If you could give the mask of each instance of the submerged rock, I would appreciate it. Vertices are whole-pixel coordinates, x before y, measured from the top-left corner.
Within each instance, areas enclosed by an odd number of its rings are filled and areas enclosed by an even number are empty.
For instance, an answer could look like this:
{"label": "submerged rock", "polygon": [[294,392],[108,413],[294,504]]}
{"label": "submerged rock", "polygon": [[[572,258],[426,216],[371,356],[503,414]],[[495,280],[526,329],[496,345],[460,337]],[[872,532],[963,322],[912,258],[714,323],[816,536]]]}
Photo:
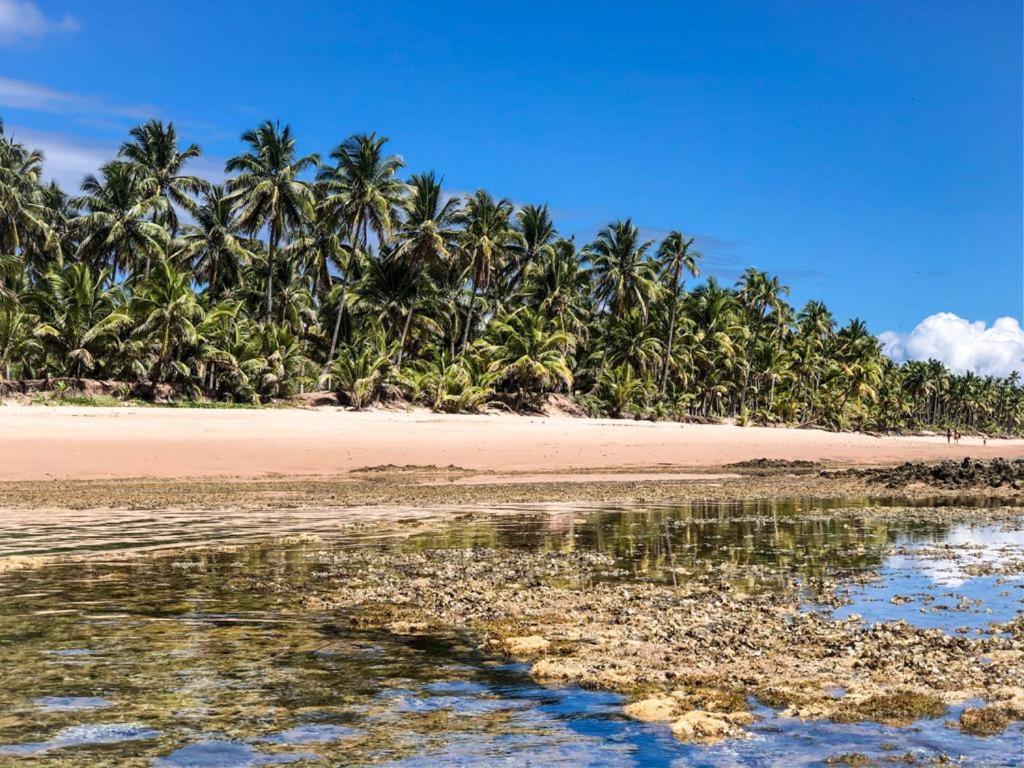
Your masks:
{"label": "submerged rock", "polygon": [[[1012,705],[1024,675],[1024,617],[968,637],[898,622],[867,624],[855,614],[838,620],[826,611],[807,611],[808,592],[817,605],[835,604],[843,582],[831,576],[809,579],[799,570],[772,573],[771,590],[741,591],[730,563],[692,560],[687,577],[673,584],[619,579],[613,557],[581,551],[515,551],[476,548],[404,551],[350,550],[325,563],[305,599],[319,610],[341,609],[359,626],[468,631],[480,645],[533,661],[531,672],[537,680],[570,682],[588,688],[618,691],[638,698],[625,711],[636,720],[672,723],[682,738],[698,741],[738,735],[752,717],[745,709],[750,696],[796,717],[901,724],[942,714],[948,705],[977,698],[996,705],[1011,719],[1024,719],[1024,710]],[[858,515],[925,515],[920,509],[879,508]],[[941,520],[952,520],[965,512],[943,507],[926,513]],[[852,578],[869,580],[875,576],[863,571]],[[1016,519],[1020,512],[1005,512],[1004,519]]]}
{"label": "submerged rock", "polygon": [[995,735],[1003,732],[1009,724],[1009,719],[1003,709],[997,706],[987,706],[982,708],[968,708],[962,713],[959,721],[961,730],[972,735],[983,736]]}

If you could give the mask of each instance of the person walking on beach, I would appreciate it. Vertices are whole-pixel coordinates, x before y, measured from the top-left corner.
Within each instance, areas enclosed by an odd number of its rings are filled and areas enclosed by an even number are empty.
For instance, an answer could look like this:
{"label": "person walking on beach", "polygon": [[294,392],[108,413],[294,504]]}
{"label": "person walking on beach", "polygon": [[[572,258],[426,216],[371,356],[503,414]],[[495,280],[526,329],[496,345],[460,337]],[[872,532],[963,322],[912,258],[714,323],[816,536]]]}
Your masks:
{"label": "person walking on beach", "polygon": [[960,433],[956,430],[954,430],[953,435],[953,442],[954,446],[958,446],[959,444],[960,436],[961,438]]}
{"label": "person walking on beach", "polygon": [[947,428],[947,444],[951,444],[952,434],[952,430],[949,428]]}

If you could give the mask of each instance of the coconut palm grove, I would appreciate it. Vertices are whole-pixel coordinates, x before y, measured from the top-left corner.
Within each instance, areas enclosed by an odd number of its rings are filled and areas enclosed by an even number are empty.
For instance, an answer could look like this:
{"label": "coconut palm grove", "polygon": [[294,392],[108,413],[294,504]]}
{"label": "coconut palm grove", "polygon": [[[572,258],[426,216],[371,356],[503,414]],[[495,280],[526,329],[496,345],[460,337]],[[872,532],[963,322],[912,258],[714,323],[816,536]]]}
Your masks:
{"label": "coconut palm grove", "polygon": [[410,173],[383,135],[354,134],[323,155],[301,154],[289,125],[268,121],[242,134],[238,152],[225,165],[226,182],[213,184],[188,172],[202,150],[179,136],[174,124],[152,120],[132,129],[116,156],[73,191],[44,182],[45,157],[0,129],[0,380],[88,378],[124,382],[190,402],[263,403],[316,389],[335,392],[343,403],[360,408],[383,402],[406,402],[445,412],[475,412],[490,406],[528,412],[558,393],[592,416],[696,420],[734,418],[741,424],[780,424],[861,430],[956,429],[995,434],[1019,433],[1024,419],[1024,398],[1017,373],[1004,379],[952,373],[937,361],[893,363],[860,319],[840,327],[822,302],[791,306],[781,280],[751,267],[734,286],[700,278],[702,253],[683,223],[659,242],[646,239],[628,216],[609,223],[587,243],[562,236],[546,204],[518,204],[484,190],[459,195],[445,189],[439,172]]}

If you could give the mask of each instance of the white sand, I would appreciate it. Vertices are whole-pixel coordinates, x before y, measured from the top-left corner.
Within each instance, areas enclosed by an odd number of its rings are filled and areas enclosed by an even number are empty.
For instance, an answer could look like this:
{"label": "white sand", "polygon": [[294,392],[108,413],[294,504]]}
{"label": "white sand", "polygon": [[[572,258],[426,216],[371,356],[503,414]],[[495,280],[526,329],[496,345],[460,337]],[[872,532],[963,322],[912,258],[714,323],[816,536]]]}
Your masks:
{"label": "white sand", "polygon": [[712,466],[759,457],[857,464],[964,457],[1024,456],[1024,440],[990,440],[986,447],[976,438],[963,439],[959,447],[948,446],[944,437],[875,437],[821,431],[693,425],[556,417],[441,415],[424,412],[350,412],[339,409],[200,410],[159,408],[115,408],[27,406],[9,403],[0,407],[0,480],[215,477],[255,478],[276,475],[339,475],[358,468],[380,465],[454,465],[468,469],[504,472],[570,471],[607,468],[694,467]]}

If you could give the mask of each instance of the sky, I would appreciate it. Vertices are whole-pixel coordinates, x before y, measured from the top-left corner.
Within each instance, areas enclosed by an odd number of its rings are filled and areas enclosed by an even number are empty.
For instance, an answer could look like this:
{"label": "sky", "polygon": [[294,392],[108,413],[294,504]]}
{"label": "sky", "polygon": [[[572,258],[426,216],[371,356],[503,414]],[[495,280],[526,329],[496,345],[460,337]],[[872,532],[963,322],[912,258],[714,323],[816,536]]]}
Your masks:
{"label": "sky", "polygon": [[588,3],[310,2],[122,2],[118,0],[0,0],[0,114],[8,132],[47,153],[49,173],[70,188],[115,152],[130,126],[151,117],[175,121],[183,137],[204,149],[193,171],[215,178],[223,173],[223,160],[239,151],[239,134],[267,118],[290,122],[303,151],[328,152],[352,133],[377,131],[413,172],[436,170],[453,192],[485,189],[519,203],[549,203],[561,231],[583,242],[616,218],[631,217],[652,240],[675,228],[695,235],[705,256],[705,272],[731,284],[747,265],[781,275],[795,303],[823,299],[841,321],[861,316],[897,359],[936,353],[961,368],[995,373],[1024,362],[1024,87],[1021,0],[913,0]]}

